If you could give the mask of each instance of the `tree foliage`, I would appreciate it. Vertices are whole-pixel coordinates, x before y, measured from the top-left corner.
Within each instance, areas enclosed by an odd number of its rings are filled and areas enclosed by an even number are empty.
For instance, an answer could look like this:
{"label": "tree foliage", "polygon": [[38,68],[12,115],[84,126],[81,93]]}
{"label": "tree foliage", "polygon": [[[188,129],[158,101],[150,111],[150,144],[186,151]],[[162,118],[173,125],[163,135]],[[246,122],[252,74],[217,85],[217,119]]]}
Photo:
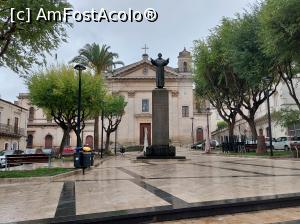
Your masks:
{"label": "tree foliage", "polygon": [[[223,25],[223,33],[221,34],[225,42],[226,56],[233,67],[234,72],[242,85],[234,87],[241,90],[239,94],[240,94],[242,106],[238,110],[238,112],[244,120],[248,122],[252,133],[252,137],[256,139],[257,137],[257,133],[255,119],[255,115],[260,105],[264,103],[268,96],[270,96],[274,93],[279,82],[278,76],[273,69],[271,58],[262,51],[259,39],[259,33],[261,29],[261,26],[258,20],[259,7],[255,6],[250,12],[245,12],[241,15],[238,15],[237,18],[231,20]],[[268,82],[265,82],[264,79],[267,75],[272,79]]]}
{"label": "tree foliage", "polygon": [[110,51],[110,46],[104,45],[100,46],[99,44],[93,43],[91,44],[86,44],[83,48],[79,50],[79,55],[75,57],[70,61],[73,63],[80,63],[88,67],[94,71],[96,75],[101,75],[101,73],[106,72],[104,71],[110,70],[114,67],[119,64],[123,65],[124,63],[121,61],[114,61],[119,57],[117,53],[114,53]]}
{"label": "tree foliage", "polygon": [[[45,60],[47,54],[58,48],[59,44],[62,42],[66,42],[67,35],[66,28],[71,26],[70,23],[54,21],[44,21],[42,20],[38,21],[35,19],[40,9],[43,8],[46,14],[49,11],[56,11],[63,12],[63,9],[72,6],[65,0],[0,0],[0,66],[5,66],[18,73],[28,73],[33,64],[40,65],[47,62]],[[11,8],[15,8],[15,11],[25,11],[26,8],[30,8],[32,17],[31,22],[21,21],[14,18],[15,22],[12,22],[11,13]]]}
{"label": "tree foliage", "polygon": [[300,123],[300,111],[298,110],[288,108],[284,108],[279,111],[273,112],[272,116],[273,118],[276,122],[276,124],[278,124],[283,127],[288,128],[295,124]]}
{"label": "tree foliage", "polygon": [[206,42],[202,40],[199,41],[195,41],[194,53],[196,73],[194,79],[196,87],[196,94],[200,97],[206,97],[209,101],[217,110],[220,115],[228,124],[230,131],[230,136],[233,136],[233,132],[237,113],[237,107],[239,107],[239,100],[234,96],[239,96],[233,93],[231,86],[234,80],[232,82],[228,82],[233,74],[232,75],[232,70],[226,61],[223,54],[221,45],[221,41],[218,35],[212,34]]}
{"label": "tree foliage", "polygon": [[[51,115],[56,123],[63,129],[65,138],[72,129],[76,133],[77,110],[78,88],[78,76],[72,67],[61,65],[63,66],[49,68],[44,71],[39,72],[30,77],[28,81],[29,96],[31,103],[43,109],[43,110],[47,115]],[[105,91],[102,79],[99,77],[95,77],[86,72],[82,74],[82,92],[81,97],[82,101],[81,124],[81,130],[84,129],[86,120],[99,113],[105,95]],[[63,137],[61,147],[61,153],[63,148],[65,139]]]}
{"label": "tree foliage", "polygon": [[[207,96],[211,103],[218,111],[220,115],[229,125],[229,129],[233,129],[237,112],[250,126],[253,138],[257,138],[257,133],[255,119],[255,115],[260,105],[264,103],[268,96],[272,95],[276,90],[279,80],[273,65],[272,57],[265,54],[262,49],[259,39],[259,34],[261,27],[258,18],[259,6],[252,8],[250,12],[246,11],[232,19],[228,18],[224,18],[221,24],[214,29],[206,41],[200,41],[196,42],[195,51],[196,79],[195,80],[197,93]],[[267,83],[262,81],[267,75],[272,79]]]}
{"label": "tree foliage", "polygon": [[224,121],[221,121],[217,122],[217,130],[221,130],[227,128],[228,126],[228,124]]}
{"label": "tree foliage", "polygon": [[259,14],[259,18],[262,28],[260,32],[260,39],[265,53],[272,58],[273,66],[277,71],[282,79],[288,87],[289,93],[300,110],[300,100],[296,93],[296,89],[299,88],[299,76],[298,76],[300,69],[299,65],[300,61],[300,1],[296,0],[266,0],[263,4]]}

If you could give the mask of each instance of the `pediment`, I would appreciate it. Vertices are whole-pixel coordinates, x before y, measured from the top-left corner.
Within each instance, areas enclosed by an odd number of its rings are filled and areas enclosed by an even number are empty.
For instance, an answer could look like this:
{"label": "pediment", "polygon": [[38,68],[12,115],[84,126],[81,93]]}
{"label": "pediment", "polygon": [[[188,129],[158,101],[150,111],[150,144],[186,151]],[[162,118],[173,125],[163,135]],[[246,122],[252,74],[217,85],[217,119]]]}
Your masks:
{"label": "pediment", "polygon": [[[123,79],[121,78],[128,79],[154,79],[156,76],[156,68],[148,61],[143,60],[137,63],[132,64],[118,69],[114,72],[112,76],[111,76],[107,78],[118,79]],[[165,78],[176,78],[180,75],[171,68],[169,67],[165,67]]]}

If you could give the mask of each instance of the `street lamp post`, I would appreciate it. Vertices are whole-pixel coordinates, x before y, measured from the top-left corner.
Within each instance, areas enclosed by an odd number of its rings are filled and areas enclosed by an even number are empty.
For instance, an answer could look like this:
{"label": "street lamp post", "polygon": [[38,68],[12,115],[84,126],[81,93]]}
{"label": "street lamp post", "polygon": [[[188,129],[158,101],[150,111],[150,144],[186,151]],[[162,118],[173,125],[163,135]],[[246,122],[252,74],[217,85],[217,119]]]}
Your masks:
{"label": "street lamp post", "polygon": [[192,123],[192,128],[191,132],[192,142],[194,145],[194,117],[191,117]]}
{"label": "street lamp post", "polygon": [[206,148],[205,146],[206,150],[205,148],[206,153],[209,153],[210,151],[210,136],[209,132],[210,134],[209,129],[209,117],[210,109],[209,106],[206,110],[207,114],[207,133]]}
{"label": "street lamp post", "polygon": [[104,129],[103,131],[104,127],[104,115],[102,110],[101,115],[101,149],[100,150],[101,156],[99,157],[103,158],[103,149],[104,135]]}
{"label": "street lamp post", "polygon": [[116,157],[117,154],[117,130],[116,128],[115,135],[115,144],[114,151]]}
{"label": "street lamp post", "polygon": [[[269,95],[269,86],[268,87],[268,88],[265,92],[265,93],[267,96],[267,102],[268,118],[268,128],[269,134],[270,156],[273,156],[273,150],[272,137],[271,120],[270,106]],[[264,80],[267,85],[268,85],[270,85],[271,79],[271,77],[265,77]]]}
{"label": "street lamp post", "polygon": [[77,126],[76,130],[77,142],[77,148],[82,146],[81,142],[80,133],[80,127],[81,119],[80,121],[81,109],[81,75],[82,71],[86,69],[85,66],[81,65],[82,64],[79,64],[75,65],[74,69],[79,71],[78,82],[78,91],[77,108]]}

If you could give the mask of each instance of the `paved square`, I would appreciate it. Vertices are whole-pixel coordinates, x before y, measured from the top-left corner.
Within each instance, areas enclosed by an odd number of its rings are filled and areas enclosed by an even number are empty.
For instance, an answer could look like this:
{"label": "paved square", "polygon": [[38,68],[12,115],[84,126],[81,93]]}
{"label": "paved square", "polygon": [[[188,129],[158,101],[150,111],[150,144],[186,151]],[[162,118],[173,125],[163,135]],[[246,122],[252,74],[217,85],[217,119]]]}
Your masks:
{"label": "paved square", "polygon": [[290,160],[276,160],[256,158],[236,157],[213,155],[206,155],[199,151],[192,151],[181,148],[177,154],[186,156],[187,160],[136,160],[137,153],[127,153],[125,157],[118,156],[110,158],[98,167],[88,172],[84,175],[80,174],[48,183],[0,185],[0,222],[5,223],[40,219],[39,222],[44,223],[50,222],[52,218],[72,217],[85,215],[102,214],[106,216],[125,214],[136,210],[145,212],[162,209],[187,208],[198,204],[210,202],[214,203],[223,200],[237,199],[244,200],[257,197],[290,195],[294,193],[300,193],[300,161]]}

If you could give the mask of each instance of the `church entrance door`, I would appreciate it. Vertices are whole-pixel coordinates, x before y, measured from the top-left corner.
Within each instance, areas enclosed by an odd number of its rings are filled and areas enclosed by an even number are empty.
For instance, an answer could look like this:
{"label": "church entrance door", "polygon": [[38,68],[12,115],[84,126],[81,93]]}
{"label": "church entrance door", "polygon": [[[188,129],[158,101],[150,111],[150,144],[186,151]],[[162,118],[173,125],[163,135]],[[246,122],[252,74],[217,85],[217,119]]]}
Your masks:
{"label": "church entrance door", "polygon": [[204,140],[203,133],[203,129],[201,128],[197,128],[196,136],[196,140],[197,142],[202,141]]}
{"label": "church entrance door", "polygon": [[140,123],[140,145],[144,145],[144,141],[145,127],[147,130],[147,136],[148,144],[151,145],[151,123]]}

